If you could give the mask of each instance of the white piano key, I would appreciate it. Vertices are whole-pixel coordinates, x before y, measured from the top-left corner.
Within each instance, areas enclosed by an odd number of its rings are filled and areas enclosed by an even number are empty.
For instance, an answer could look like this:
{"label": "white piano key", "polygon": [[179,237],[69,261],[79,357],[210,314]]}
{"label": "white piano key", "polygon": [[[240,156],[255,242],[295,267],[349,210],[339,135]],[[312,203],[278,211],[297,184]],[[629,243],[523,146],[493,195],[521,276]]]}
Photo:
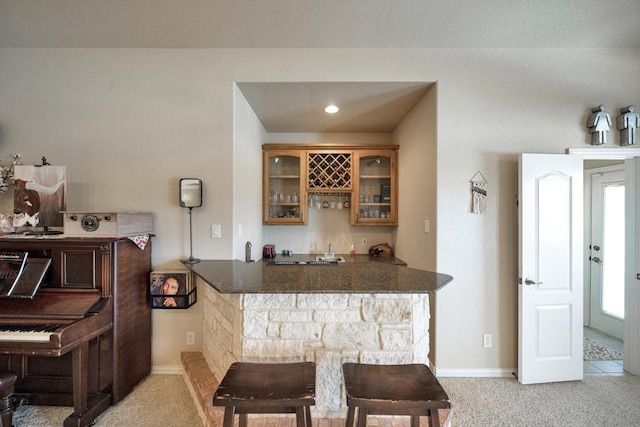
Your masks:
{"label": "white piano key", "polygon": [[10,332],[8,333],[4,332],[0,332],[0,341],[18,341],[23,342],[27,341],[42,342],[46,342],[50,340],[51,333],[45,332],[30,332]]}

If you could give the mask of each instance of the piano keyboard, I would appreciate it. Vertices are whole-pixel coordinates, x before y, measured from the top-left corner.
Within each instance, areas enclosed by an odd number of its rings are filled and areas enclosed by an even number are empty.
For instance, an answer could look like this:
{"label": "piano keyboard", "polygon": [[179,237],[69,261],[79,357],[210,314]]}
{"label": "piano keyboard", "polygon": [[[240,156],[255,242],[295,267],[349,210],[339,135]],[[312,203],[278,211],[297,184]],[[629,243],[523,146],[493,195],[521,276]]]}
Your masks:
{"label": "piano keyboard", "polygon": [[60,325],[50,324],[46,325],[28,324],[0,324],[0,341],[30,341],[45,342],[50,340],[50,336],[58,329]]}

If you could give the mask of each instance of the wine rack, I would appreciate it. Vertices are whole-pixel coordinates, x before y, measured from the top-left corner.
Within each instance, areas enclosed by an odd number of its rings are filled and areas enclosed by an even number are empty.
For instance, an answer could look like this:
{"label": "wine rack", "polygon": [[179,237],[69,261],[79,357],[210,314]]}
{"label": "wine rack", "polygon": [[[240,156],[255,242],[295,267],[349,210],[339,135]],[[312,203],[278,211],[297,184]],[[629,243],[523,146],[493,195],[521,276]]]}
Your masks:
{"label": "wine rack", "polygon": [[311,191],[325,190],[323,191],[346,190],[352,189],[352,152],[336,153],[319,153],[309,152],[307,157],[308,163],[307,167],[308,175],[307,188]]}

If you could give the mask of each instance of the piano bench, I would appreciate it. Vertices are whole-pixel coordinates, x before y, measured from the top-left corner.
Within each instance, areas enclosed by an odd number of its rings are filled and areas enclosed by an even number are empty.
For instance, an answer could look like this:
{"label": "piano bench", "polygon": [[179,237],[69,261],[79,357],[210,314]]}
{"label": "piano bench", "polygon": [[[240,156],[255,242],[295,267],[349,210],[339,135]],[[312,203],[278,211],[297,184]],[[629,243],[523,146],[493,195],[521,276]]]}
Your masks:
{"label": "piano bench", "polygon": [[14,384],[17,378],[15,373],[7,371],[0,371],[0,427],[12,427],[13,403],[11,396],[14,391]]}
{"label": "piano bench", "polygon": [[389,365],[362,364],[356,363],[344,363],[343,370],[348,411],[346,423],[346,427],[353,427],[355,422],[355,414],[357,409],[357,427],[366,427],[367,415],[386,415],[411,416],[411,427],[420,427],[420,416],[429,416],[429,427],[440,427],[439,414],[437,410],[451,408],[450,400],[447,394],[429,368],[423,364]]}
{"label": "piano bench", "polygon": [[236,362],[231,365],[213,397],[213,406],[221,406],[225,407],[223,427],[234,427],[234,413],[239,415],[239,427],[247,427],[247,414],[282,413],[296,413],[296,427],[312,427],[310,406],[315,404],[315,364],[311,362],[281,363],[254,363]]}

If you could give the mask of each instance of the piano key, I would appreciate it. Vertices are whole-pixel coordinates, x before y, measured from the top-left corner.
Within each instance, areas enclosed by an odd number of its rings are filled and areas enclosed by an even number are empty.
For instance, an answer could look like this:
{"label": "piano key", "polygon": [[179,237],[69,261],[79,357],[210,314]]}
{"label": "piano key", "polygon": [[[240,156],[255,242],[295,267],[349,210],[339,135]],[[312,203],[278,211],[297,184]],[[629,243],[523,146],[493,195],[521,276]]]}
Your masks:
{"label": "piano key", "polygon": [[44,342],[49,341],[52,334],[60,325],[16,324],[0,324],[0,341],[27,341]]}

